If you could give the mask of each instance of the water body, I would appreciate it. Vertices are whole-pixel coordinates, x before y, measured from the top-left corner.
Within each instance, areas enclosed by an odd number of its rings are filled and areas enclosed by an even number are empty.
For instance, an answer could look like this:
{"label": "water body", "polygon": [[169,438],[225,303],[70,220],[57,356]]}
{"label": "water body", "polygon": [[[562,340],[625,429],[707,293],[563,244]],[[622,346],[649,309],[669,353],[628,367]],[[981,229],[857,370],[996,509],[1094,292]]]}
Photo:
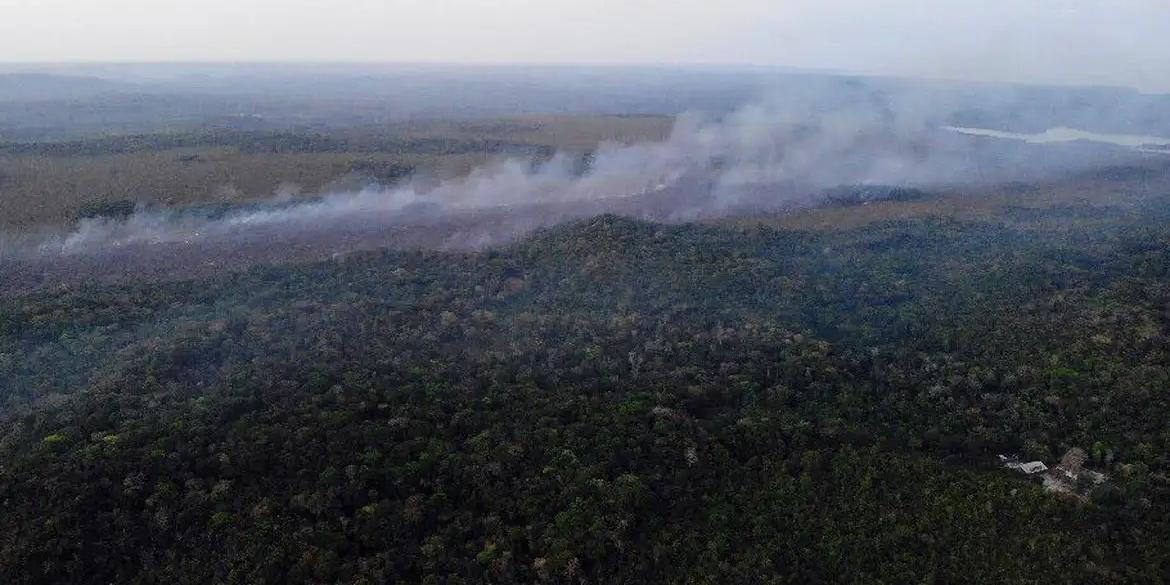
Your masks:
{"label": "water body", "polygon": [[1170,152],[1161,148],[1170,147],[1170,138],[1136,135],[1097,133],[1065,127],[1052,128],[1041,133],[1031,134],[1010,132],[978,128],[947,126],[947,130],[967,135],[980,136],[1023,141],[1034,144],[1050,144],[1085,141],[1122,146],[1146,152],[1170,153]]}

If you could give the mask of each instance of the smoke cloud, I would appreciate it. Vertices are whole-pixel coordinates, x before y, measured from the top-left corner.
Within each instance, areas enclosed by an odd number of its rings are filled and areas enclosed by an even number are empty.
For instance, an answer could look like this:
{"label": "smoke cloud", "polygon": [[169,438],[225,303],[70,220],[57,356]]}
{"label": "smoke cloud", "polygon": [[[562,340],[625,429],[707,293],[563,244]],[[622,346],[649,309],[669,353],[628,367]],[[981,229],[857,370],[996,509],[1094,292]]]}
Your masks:
{"label": "smoke cloud", "polygon": [[866,87],[828,91],[815,87],[787,92],[782,99],[765,100],[718,117],[694,113],[680,116],[670,137],[662,142],[629,145],[603,144],[591,153],[559,153],[547,161],[507,160],[481,167],[465,177],[430,185],[418,180],[391,187],[378,186],[306,200],[274,202],[222,211],[142,208],[126,219],[86,218],[69,233],[0,236],[0,256],[56,258],[167,246],[226,248],[327,245],[329,251],[400,244],[441,248],[472,248],[505,243],[535,229],[571,219],[609,211],[662,221],[678,221],[740,213],[806,207],[822,203],[829,189],[844,185],[893,185],[925,188],[1030,179],[1141,155],[1133,149],[1088,145],[1084,141],[1061,146],[961,133],[947,127],[956,118],[955,108],[934,94],[881,91]]}

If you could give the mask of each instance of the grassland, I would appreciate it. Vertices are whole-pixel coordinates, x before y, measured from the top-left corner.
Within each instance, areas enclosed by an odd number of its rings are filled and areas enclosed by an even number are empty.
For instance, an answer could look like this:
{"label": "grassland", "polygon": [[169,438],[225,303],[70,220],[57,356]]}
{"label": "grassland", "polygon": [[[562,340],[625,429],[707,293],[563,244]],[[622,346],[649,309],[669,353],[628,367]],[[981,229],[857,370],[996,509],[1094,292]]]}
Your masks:
{"label": "grassland", "polygon": [[493,159],[510,156],[539,157],[561,150],[584,152],[606,141],[625,143],[663,139],[670,133],[671,118],[655,116],[528,116],[502,119],[467,121],[425,121],[306,134],[228,130],[190,134],[158,134],[101,137],[65,142],[0,144],[0,230],[72,223],[86,208],[123,201],[183,206],[202,203],[266,199],[278,194],[313,196],[337,190],[356,189],[372,183],[389,184],[413,172],[440,177],[456,176]]}

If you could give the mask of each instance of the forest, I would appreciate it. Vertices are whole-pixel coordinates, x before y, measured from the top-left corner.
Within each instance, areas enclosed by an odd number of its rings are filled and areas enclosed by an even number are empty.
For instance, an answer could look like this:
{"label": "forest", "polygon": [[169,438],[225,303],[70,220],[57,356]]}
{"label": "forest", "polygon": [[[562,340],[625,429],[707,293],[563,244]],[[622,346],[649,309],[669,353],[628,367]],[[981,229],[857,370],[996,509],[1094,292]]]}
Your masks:
{"label": "forest", "polygon": [[[513,244],[474,252],[391,250],[351,254],[323,262],[264,266],[192,280],[64,286],[0,299],[0,503],[0,574],[7,583],[1159,583],[1170,574],[1170,332],[1170,194],[1128,199],[1006,206],[995,213],[883,213],[879,204],[816,209],[805,215],[666,225],[607,215],[546,229]],[[1001,453],[1054,464],[1072,447],[1086,450],[1086,465],[1108,479],[1074,494],[1053,493],[1034,478],[1000,466]],[[908,191],[886,204],[889,209],[921,209],[924,194]],[[834,214],[836,229],[810,228],[824,214]]]}
{"label": "forest", "polygon": [[[567,584],[1164,584],[1170,576],[1170,138],[1170,113],[1170,97],[1137,89],[893,78],[762,67],[174,63],[0,65],[0,584]],[[1073,131],[1070,141],[1038,140],[1057,128]]]}

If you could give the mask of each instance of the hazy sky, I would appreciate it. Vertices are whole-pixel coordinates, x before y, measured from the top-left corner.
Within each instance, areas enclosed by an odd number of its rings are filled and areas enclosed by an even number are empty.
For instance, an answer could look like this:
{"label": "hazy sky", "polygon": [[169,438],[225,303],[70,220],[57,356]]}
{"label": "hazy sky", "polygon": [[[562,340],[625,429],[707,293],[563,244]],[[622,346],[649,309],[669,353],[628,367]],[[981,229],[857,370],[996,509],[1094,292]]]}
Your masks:
{"label": "hazy sky", "polygon": [[778,65],[951,78],[1128,85],[1170,92],[1170,0],[605,0],[0,0],[0,60],[9,61],[384,61],[636,63],[721,63]]}

